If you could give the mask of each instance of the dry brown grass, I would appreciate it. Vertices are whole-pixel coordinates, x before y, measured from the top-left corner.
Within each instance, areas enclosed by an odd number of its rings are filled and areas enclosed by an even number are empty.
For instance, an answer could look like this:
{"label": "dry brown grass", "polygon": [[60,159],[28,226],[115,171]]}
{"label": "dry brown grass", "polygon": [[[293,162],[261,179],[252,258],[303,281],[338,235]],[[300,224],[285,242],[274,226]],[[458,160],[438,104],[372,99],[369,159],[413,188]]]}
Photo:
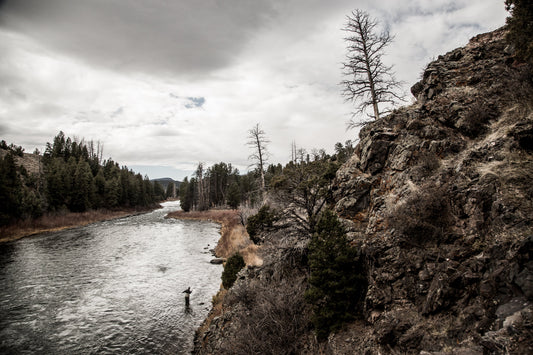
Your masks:
{"label": "dry brown grass", "polygon": [[261,265],[262,261],[257,252],[257,248],[250,239],[245,228],[241,223],[239,211],[235,210],[210,210],[206,211],[192,211],[188,212],[180,211],[169,213],[167,217],[180,219],[212,221],[221,224],[221,236],[215,249],[216,257],[227,258],[237,252],[240,252],[244,259],[247,265]]}
{"label": "dry brown grass", "polygon": [[151,209],[141,210],[129,209],[127,210],[112,211],[108,210],[96,210],[79,213],[66,212],[54,214],[50,213],[36,219],[30,219],[18,222],[12,225],[0,228],[0,242],[6,242],[16,240],[28,236],[46,232],[50,232],[62,230],[70,228],[82,226],[101,221],[122,217],[148,211]]}

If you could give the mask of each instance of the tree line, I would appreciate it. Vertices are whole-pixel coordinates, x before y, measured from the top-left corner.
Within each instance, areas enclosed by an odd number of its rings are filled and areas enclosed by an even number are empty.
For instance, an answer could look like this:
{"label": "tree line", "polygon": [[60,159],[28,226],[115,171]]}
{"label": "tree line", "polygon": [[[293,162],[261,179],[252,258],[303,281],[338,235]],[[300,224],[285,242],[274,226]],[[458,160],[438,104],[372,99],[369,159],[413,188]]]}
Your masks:
{"label": "tree line", "polygon": [[[334,155],[329,155],[323,150],[313,150],[309,153],[304,149],[294,149],[298,152],[289,163],[284,166],[280,164],[270,164],[264,168],[263,173],[261,164],[254,164],[255,168],[243,175],[229,163],[221,162],[207,168],[203,163],[199,163],[192,177],[186,177],[180,185],[179,194],[182,209],[187,212],[191,210],[206,210],[212,208],[229,207],[235,209],[239,207],[261,207],[265,201],[265,191],[269,197],[290,200],[299,204],[313,204],[312,199],[313,194],[321,194],[322,190],[316,188],[317,184],[322,185],[331,182],[335,174],[336,169],[350,157],[355,149],[352,142],[348,140],[344,144],[339,142],[335,146],[335,151]],[[299,191],[305,196],[306,202],[302,202],[297,195]],[[262,163],[265,163],[264,155],[267,147],[262,146]],[[306,186],[310,191],[302,191]],[[313,196],[317,200],[319,196]]]}
{"label": "tree line", "polygon": [[181,208],[187,212],[191,210],[206,210],[212,208],[223,207],[227,206],[234,209],[238,208],[241,204],[249,206],[254,205],[259,201],[260,189],[258,182],[259,175],[258,171],[251,171],[244,175],[240,175],[239,170],[233,167],[231,163],[220,162],[206,169],[203,163],[199,163],[193,175],[190,179],[187,176],[180,185],[179,193]]}
{"label": "tree line", "polygon": [[0,159],[0,196],[2,203],[0,210],[0,225],[5,225],[20,219],[36,218],[47,212],[83,212],[91,209],[142,208],[151,206],[165,198],[165,191],[158,182],[153,183],[145,177],[110,159],[102,160],[103,147],[98,143],[73,140],[60,131],[51,144],[47,142],[45,151],[42,155],[36,151],[43,170],[37,174],[29,174],[23,166],[16,163],[16,156],[23,156],[23,148],[11,145],[5,151],[5,142],[1,145],[5,152],[4,157]]}

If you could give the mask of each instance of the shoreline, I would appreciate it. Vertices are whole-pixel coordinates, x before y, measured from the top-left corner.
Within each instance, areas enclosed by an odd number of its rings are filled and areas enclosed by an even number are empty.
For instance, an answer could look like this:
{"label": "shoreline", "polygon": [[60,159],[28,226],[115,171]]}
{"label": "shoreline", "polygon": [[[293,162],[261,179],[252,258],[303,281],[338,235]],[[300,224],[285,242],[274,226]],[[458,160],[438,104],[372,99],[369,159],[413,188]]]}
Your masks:
{"label": "shoreline", "polygon": [[127,217],[152,211],[161,207],[160,206],[143,209],[127,209],[114,211],[106,210],[93,210],[80,213],[70,212],[56,215],[48,214],[33,220],[20,221],[12,225],[0,228],[0,244],[15,241],[24,238],[44,233],[60,231],[83,226],[89,225],[93,223]]}
{"label": "shoreline", "polygon": [[189,212],[179,211],[171,212],[164,218],[173,218],[187,220],[210,221],[221,225],[220,232],[221,235],[215,248],[215,256],[219,258],[228,258],[238,251],[243,257],[247,266],[258,266],[262,265],[262,260],[258,254],[258,246],[251,241],[245,228],[241,223],[238,210],[208,210],[206,211],[193,211]]}
{"label": "shoreline", "polygon": [[[227,258],[238,252],[242,255],[247,267],[261,266],[263,262],[258,253],[258,246],[252,242],[245,228],[241,223],[238,210],[209,210],[207,211],[196,211],[190,212],[178,211],[169,213],[165,218],[173,218],[185,220],[209,221],[221,224],[220,234],[220,238],[215,249],[215,256],[221,258]],[[213,296],[211,309],[202,323],[196,330],[194,338],[195,347],[206,339],[206,335],[214,318],[221,316],[224,311],[223,301],[228,291],[221,286],[217,294]]]}

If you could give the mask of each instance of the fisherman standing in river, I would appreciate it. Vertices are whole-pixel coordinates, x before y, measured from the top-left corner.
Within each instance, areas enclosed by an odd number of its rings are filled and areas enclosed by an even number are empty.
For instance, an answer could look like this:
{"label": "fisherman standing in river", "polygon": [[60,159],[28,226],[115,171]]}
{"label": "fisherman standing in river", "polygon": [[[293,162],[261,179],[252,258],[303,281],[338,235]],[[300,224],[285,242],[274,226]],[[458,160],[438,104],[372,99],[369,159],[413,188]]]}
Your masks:
{"label": "fisherman standing in river", "polygon": [[190,295],[192,292],[189,286],[187,289],[182,292],[183,293],[185,293],[185,305],[188,309],[190,302],[189,302],[190,300]]}

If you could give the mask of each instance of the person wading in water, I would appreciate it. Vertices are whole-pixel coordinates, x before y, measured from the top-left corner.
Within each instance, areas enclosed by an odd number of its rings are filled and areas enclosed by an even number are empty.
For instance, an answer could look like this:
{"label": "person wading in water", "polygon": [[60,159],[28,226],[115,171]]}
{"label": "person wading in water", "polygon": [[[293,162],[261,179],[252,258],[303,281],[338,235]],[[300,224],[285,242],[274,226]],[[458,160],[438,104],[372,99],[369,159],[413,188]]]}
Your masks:
{"label": "person wading in water", "polygon": [[185,305],[188,309],[190,302],[190,295],[192,292],[189,286],[187,289],[182,292],[183,293],[185,293]]}

